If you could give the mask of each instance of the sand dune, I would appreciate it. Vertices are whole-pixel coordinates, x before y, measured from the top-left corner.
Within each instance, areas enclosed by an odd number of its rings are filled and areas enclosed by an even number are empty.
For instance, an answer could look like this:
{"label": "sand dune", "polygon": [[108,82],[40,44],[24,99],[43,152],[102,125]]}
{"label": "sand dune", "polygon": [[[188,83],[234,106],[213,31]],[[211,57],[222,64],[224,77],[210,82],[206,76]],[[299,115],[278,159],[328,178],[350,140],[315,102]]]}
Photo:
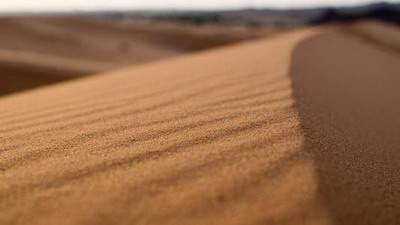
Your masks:
{"label": "sand dune", "polygon": [[400,32],[398,31],[398,27],[387,24],[385,24],[375,21],[371,21],[367,22],[363,21],[347,27],[347,30],[353,32],[355,35],[360,37],[367,41],[372,42],[373,44],[381,46],[384,50],[389,51],[395,51],[400,52]]}
{"label": "sand dune", "polygon": [[263,29],[250,29],[233,27],[195,26],[161,23],[149,24],[119,20],[103,20],[91,18],[65,17],[11,17],[9,18],[0,18],[0,67],[2,74],[2,81],[0,85],[0,95],[48,84],[123,67],[129,65],[146,63],[182,54],[237,42],[262,36],[271,32]]}
{"label": "sand dune", "polygon": [[400,115],[398,86],[400,79],[399,55],[389,52],[338,27],[303,30],[271,38],[120,70],[5,97],[0,99],[0,224],[253,224],[398,224],[400,220],[400,159],[398,149],[400,145]]}

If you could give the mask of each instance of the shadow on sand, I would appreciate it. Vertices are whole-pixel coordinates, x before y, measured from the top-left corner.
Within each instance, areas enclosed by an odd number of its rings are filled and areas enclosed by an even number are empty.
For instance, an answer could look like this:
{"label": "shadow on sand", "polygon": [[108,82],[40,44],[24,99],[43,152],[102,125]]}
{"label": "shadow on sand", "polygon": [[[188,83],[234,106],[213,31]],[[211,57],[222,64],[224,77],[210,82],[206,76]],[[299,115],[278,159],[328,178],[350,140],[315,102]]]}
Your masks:
{"label": "shadow on sand", "polygon": [[400,56],[383,52],[371,45],[361,42],[357,38],[343,33],[326,31],[301,42],[296,48],[292,57],[291,77],[293,81],[293,88],[302,128],[305,136],[303,151],[311,154],[315,162],[318,181],[318,200],[324,205],[333,224],[363,224],[400,224],[400,77]]}
{"label": "shadow on sand", "polygon": [[89,73],[79,71],[70,70],[55,68],[42,68],[38,66],[32,66],[23,64],[13,63],[5,62],[7,63],[0,62],[0,96],[27,90],[30,89],[53,84],[60,82],[75,79],[79,77],[78,75],[84,75]]}

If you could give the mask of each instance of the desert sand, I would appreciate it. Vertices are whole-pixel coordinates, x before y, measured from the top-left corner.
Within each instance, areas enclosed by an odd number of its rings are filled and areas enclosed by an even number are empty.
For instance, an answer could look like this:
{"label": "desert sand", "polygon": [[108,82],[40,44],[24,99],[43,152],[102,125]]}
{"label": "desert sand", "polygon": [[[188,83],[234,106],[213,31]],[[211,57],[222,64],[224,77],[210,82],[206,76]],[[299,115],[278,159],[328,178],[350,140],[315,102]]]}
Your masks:
{"label": "desert sand", "polygon": [[54,83],[108,71],[130,65],[135,65],[153,62],[182,54],[234,43],[239,41],[258,38],[274,32],[269,29],[262,29],[239,27],[204,26],[184,25],[162,22],[145,22],[79,17],[53,16],[32,17],[23,16],[19,17],[0,17],[0,69],[2,73],[2,81],[0,85],[0,95],[7,94]]}
{"label": "desert sand", "polygon": [[[400,59],[397,52],[387,51],[376,41],[372,42],[338,26],[305,29],[262,40],[245,42],[240,44],[113,71],[81,79],[61,83],[0,98],[0,224],[169,224],[173,225],[196,224],[244,224],[400,224],[400,106]],[[363,35],[385,35],[379,32],[364,32]]]}

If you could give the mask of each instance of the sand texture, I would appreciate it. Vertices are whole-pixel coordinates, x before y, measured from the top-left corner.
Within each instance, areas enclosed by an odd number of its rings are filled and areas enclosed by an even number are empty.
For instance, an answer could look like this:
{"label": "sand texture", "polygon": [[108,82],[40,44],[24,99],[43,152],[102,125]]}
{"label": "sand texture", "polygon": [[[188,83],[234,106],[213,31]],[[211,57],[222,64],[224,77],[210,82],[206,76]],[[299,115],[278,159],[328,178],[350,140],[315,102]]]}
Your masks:
{"label": "sand texture", "polygon": [[60,224],[124,224],[201,225],[328,224],[353,225],[378,224],[393,225],[400,224],[400,65],[399,55],[340,27],[326,27],[301,30],[267,39],[249,42],[144,65],[128,68],[0,98],[0,224],[26,224],[35,225]]}

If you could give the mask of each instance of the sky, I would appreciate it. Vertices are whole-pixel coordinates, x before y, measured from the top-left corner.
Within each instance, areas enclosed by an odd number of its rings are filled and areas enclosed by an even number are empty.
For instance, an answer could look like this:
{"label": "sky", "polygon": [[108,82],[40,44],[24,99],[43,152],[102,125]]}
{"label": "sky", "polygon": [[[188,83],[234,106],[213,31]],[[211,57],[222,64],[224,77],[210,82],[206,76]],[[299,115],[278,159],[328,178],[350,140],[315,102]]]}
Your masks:
{"label": "sky", "polygon": [[[383,1],[381,0],[218,0],[135,0],[0,0],[0,12],[16,12],[21,11],[25,12],[56,11],[80,11],[103,10],[109,10],[130,9],[134,10],[149,9],[161,10],[186,9],[202,9],[206,10],[215,9],[227,9],[250,8],[262,8],[266,7],[271,8],[286,8],[313,7],[318,6],[353,5]],[[400,0],[389,0],[386,2],[400,2]]]}

